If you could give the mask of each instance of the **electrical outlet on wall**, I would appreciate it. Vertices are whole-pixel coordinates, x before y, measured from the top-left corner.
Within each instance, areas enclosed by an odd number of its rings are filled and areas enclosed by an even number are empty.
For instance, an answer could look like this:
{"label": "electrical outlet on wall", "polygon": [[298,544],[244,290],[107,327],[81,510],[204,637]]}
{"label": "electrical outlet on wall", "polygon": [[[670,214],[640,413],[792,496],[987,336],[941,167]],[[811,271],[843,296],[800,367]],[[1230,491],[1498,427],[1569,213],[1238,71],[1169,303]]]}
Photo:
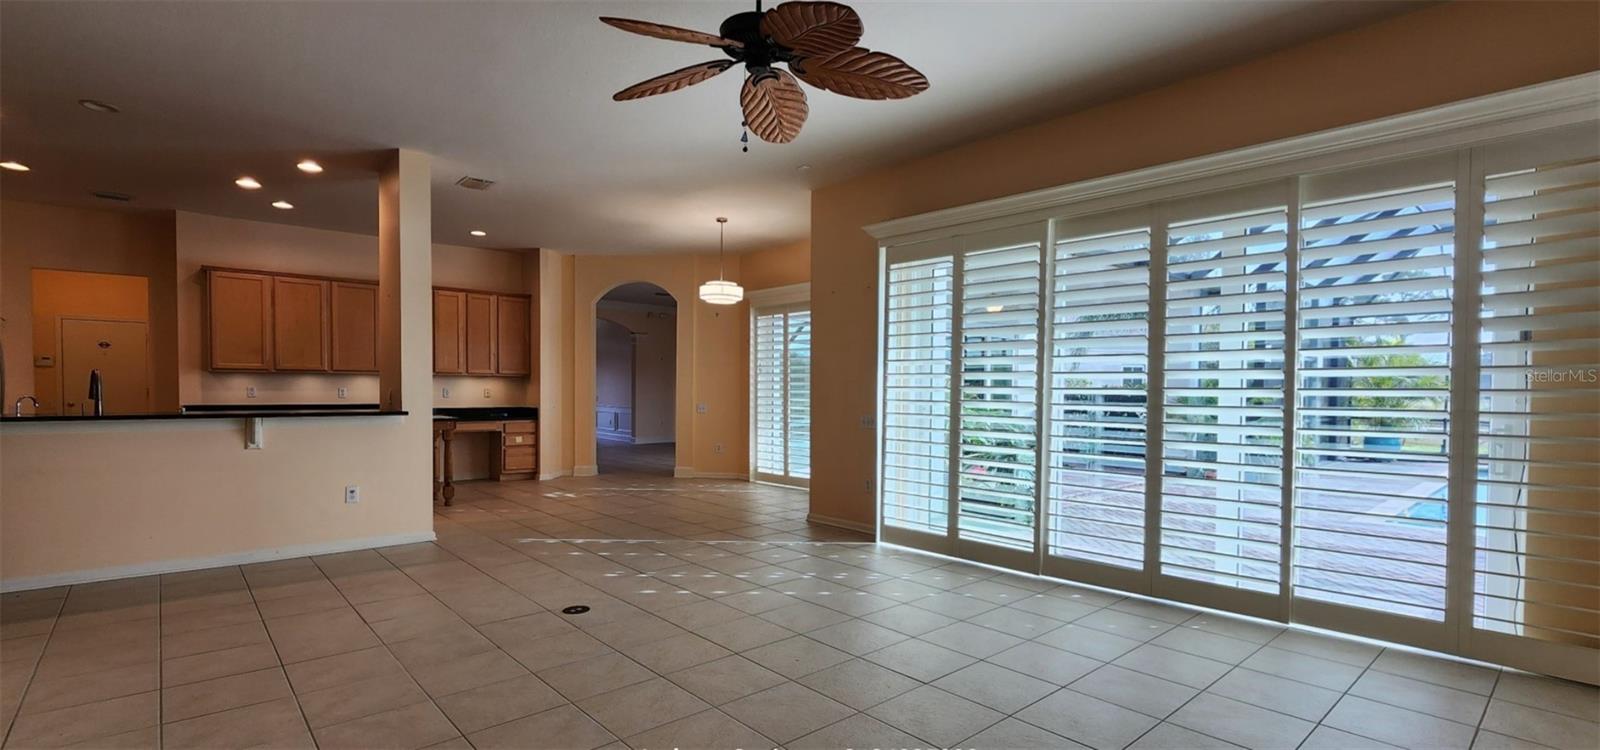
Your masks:
{"label": "electrical outlet on wall", "polygon": [[483,388],[483,397],[486,399],[492,399],[492,390],[489,388]]}
{"label": "electrical outlet on wall", "polygon": [[257,390],[255,386],[251,385],[245,387],[245,397],[249,399],[253,399],[257,397]]}
{"label": "electrical outlet on wall", "polygon": [[718,454],[722,454],[724,451],[724,445],[721,443],[714,443],[714,453]]}
{"label": "electrical outlet on wall", "polygon": [[360,499],[360,490],[359,486],[353,485],[347,485],[345,488],[345,503],[350,504],[359,503]]}
{"label": "electrical outlet on wall", "polygon": [[348,398],[348,388],[342,386],[337,388],[337,398],[342,400]]}
{"label": "electrical outlet on wall", "polygon": [[708,410],[707,404],[703,403],[696,404],[696,414],[706,414]]}
{"label": "electrical outlet on wall", "polygon": [[450,387],[441,387],[441,398],[446,399],[450,399]]}

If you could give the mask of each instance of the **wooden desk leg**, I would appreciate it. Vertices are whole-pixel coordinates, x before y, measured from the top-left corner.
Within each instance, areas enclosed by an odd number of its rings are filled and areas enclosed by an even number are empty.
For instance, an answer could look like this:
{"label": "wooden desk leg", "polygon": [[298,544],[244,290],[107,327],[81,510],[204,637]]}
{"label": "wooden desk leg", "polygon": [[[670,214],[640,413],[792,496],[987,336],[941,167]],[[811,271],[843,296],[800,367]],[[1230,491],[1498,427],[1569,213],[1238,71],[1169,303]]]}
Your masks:
{"label": "wooden desk leg", "polygon": [[436,430],[433,435],[432,446],[432,466],[433,502],[442,502],[442,474],[441,470],[442,452],[442,433]]}
{"label": "wooden desk leg", "polygon": [[453,498],[455,494],[455,488],[453,484],[453,453],[452,449],[453,435],[453,430],[446,430],[443,434],[443,471],[441,493],[444,500],[444,505],[448,506],[453,505]]}

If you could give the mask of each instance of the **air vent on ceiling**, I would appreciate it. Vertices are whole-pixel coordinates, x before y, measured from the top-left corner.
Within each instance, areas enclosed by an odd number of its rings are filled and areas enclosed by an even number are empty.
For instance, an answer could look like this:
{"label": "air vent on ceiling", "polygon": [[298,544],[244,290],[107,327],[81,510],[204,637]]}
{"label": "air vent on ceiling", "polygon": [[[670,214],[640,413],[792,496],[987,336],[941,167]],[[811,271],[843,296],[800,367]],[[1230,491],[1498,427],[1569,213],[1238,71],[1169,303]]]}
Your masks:
{"label": "air vent on ceiling", "polygon": [[128,202],[132,200],[133,196],[127,194],[109,191],[91,191],[93,196],[101,199],[122,202]]}
{"label": "air vent on ceiling", "polygon": [[457,185],[468,189],[481,191],[486,190],[494,184],[494,181],[486,179],[469,176],[465,176],[456,181]]}

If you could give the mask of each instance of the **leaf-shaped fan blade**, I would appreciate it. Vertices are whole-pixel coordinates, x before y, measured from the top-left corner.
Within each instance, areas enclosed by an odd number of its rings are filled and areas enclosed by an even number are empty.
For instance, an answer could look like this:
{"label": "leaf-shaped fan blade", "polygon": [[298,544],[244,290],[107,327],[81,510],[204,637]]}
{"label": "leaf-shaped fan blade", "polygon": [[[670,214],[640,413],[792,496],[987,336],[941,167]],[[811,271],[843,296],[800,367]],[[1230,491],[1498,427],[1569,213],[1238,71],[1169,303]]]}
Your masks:
{"label": "leaf-shaped fan blade", "polygon": [[820,57],[834,54],[852,48],[860,41],[863,31],[861,19],[851,7],[833,2],[809,2],[797,1],[782,3],[763,15],[760,27],[762,34],[783,46],[803,55]]}
{"label": "leaf-shaped fan blade", "polygon": [[600,21],[614,27],[634,33],[655,38],[723,48],[742,48],[743,44],[738,41],[688,29],[644,21],[611,17],[599,17]]}
{"label": "leaf-shaped fan blade", "polygon": [[613,95],[615,101],[631,100],[676,91],[709,79],[721,73],[733,65],[734,60],[717,60],[693,65],[649,79],[626,88]]}
{"label": "leaf-shaped fan blade", "polygon": [[792,75],[782,70],[775,69],[746,78],[740,98],[747,126],[764,141],[775,143],[788,143],[798,136],[809,111],[804,93]]}
{"label": "leaf-shaped fan blade", "polygon": [[926,90],[929,84],[925,76],[898,58],[888,54],[858,47],[824,58],[803,58],[792,61],[790,67],[800,79],[821,89],[856,98],[877,100],[906,98]]}

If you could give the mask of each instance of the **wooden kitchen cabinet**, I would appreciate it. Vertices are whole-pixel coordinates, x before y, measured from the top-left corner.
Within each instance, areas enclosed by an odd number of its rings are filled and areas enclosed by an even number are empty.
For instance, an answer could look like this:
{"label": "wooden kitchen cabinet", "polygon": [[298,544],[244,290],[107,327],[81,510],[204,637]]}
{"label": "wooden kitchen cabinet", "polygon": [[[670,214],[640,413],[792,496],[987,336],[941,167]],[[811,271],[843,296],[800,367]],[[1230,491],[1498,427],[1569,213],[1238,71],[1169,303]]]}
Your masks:
{"label": "wooden kitchen cabinet", "polygon": [[377,346],[378,290],[377,285],[333,280],[330,285],[331,343],[330,369],[339,372],[378,372]]}
{"label": "wooden kitchen cabinet", "polygon": [[530,373],[530,329],[531,299],[523,297],[496,296],[496,328],[497,354],[496,371],[502,375],[526,375]]}
{"label": "wooden kitchen cabinet", "polygon": [[328,311],[328,281],[318,279],[277,276],[273,278],[273,335],[274,369],[281,371],[325,371],[329,370],[328,353],[329,316]]}
{"label": "wooden kitchen cabinet", "polygon": [[433,325],[434,371],[441,374],[460,374],[466,371],[465,341],[466,337],[466,296],[464,292],[435,289],[433,295]]}
{"label": "wooden kitchen cabinet", "polygon": [[491,375],[496,373],[496,363],[497,359],[495,321],[495,295],[469,292],[465,296],[465,328],[466,373],[471,374]]}
{"label": "wooden kitchen cabinet", "polygon": [[209,365],[212,370],[268,371],[273,369],[273,317],[274,287],[272,275],[211,269],[206,272],[206,337]]}

